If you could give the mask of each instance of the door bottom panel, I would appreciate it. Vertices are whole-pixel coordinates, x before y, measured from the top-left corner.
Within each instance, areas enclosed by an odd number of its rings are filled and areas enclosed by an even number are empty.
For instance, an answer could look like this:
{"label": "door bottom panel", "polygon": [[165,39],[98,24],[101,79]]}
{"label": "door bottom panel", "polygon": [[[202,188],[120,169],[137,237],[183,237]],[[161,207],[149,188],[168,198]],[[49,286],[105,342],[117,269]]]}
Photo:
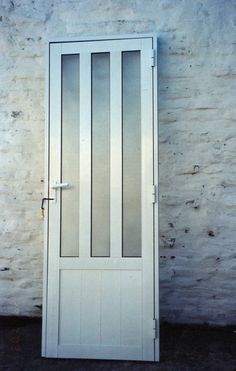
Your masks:
{"label": "door bottom panel", "polygon": [[60,292],[59,299],[60,303],[59,316],[59,346],[65,346],[69,345],[78,346],[84,344],[90,350],[90,345],[99,349],[103,346],[116,347],[140,347],[142,343],[142,271],[114,270],[60,270]]}
{"label": "door bottom panel", "polygon": [[76,358],[95,359],[99,359],[128,360],[143,360],[142,351],[142,346],[138,347],[122,346],[116,347],[105,345],[107,346],[90,345],[88,350],[88,346],[84,345],[65,345],[58,347],[58,357],[65,358]]}

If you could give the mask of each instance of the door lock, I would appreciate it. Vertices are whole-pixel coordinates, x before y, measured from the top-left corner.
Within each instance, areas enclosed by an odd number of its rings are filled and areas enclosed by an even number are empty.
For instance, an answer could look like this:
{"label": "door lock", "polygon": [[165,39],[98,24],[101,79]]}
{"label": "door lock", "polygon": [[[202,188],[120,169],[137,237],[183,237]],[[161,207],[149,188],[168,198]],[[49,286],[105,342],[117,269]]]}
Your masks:
{"label": "door lock", "polygon": [[40,211],[42,220],[43,218],[44,220],[44,203],[47,199],[47,201],[54,200],[54,198],[42,198],[41,206]]}

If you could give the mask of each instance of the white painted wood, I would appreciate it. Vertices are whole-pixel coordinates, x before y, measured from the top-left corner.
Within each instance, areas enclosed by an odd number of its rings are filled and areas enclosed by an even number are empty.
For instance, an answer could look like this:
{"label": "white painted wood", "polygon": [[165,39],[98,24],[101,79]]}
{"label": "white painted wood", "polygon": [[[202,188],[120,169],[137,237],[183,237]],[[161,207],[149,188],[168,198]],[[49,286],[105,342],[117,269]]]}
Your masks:
{"label": "white painted wood", "polygon": [[153,259],[154,250],[153,241],[153,212],[152,195],[153,173],[153,131],[152,124],[153,120],[152,113],[153,115],[152,77],[151,56],[152,42],[151,38],[146,40],[142,40],[141,63],[141,132],[142,164],[142,249],[143,271],[143,280],[142,284],[143,288],[143,296],[142,300],[143,304],[143,357],[147,360],[154,360],[154,341],[152,336],[151,338],[152,330],[153,310],[154,306]]}
{"label": "white painted wood", "polygon": [[121,51],[111,53],[110,58],[111,94],[111,146],[111,151],[110,155],[111,159],[111,200],[110,219],[111,217],[110,226],[111,250],[111,257],[121,257],[122,253],[122,115],[121,106],[122,108],[121,96],[122,92],[121,90],[122,86],[121,73]]}
{"label": "white painted wood", "polygon": [[70,37],[56,37],[52,39],[48,39],[49,44],[50,43],[58,43],[77,42],[97,41],[108,40],[120,40],[131,39],[132,41],[136,39],[142,39],[146,38],[157,39],[158,35],[156,33],[156,35],[152,33],[140,33],[135,35],[134,34],[130,34],[110,35],[100,35],[92,36],[86,35],[88,36]]}
{"label": "white painted wood", "polygon": [[101,270],[82,270],[82,287],[81,314],[81,343],[85,345],[100,344],[100,330],[101,300]]}
{"label": "white painted wood", "polygon": [[121,334],[120,330],[121,326],[121,313],[120,309],[121,295],[121,284],[120,280],[121,272],[116,270],[103,270],[101,278],[101,343],[107,345],[120,346],[121,338]]}
{"label": "white painted wood", "polygon": [[[59,260],[60,238],[60,200],[59,196],[57,202],[49,204],[49,221],[48,244],[48,258],[47,293],[47,318],[46,341],[46,357],[57,357],[58,326],[59,286]],[[53,45],[50,50],[50,135],[50,150],[49,173],[49,180],[60,183],[60,165],[61,143],[61,128],[60,124],[61,120],[61,66],[61,45]],[[49,195],[51,198],[51,193]]]}
{"label": "white painted wood", "polygon": [[92,359],[101,359],[122,360],[143,360],[142,355],[142,347],[117,346],[108,345],[101,347],[98,345],[68,345],[62,346],[58,345],[58,356],[62,358],[78,358],[79,353],[79,358]]}
{"label": "white painted wood", "polygon": [[100,42],[94,41],[90,41],[86,43],[82,43],[74,42],[61,44],[63,54],[73,54],[82,53],[80,54],[87,53],[111,52],[123,51],[128,50],[130,51],[140,49],[140,39],[134,39],[132,40],[116,40],[116,42],[111,41],[109,40],[105,40],[99,43]]}
{"label": "white painted wood", "polygon": [[142,346],[142,286],[142,272],[123,271],[121,274],[121,309],[120,307],[121,315],[121,345],[130,346]]}
{"label": "white painted wood", "polygon": [[[48,209],[46,208],[44,219],[44,240],[43,263],[43,294],[42,317],[42,346],[41,344],[42,350],[42,356],[46,356],[46,346],[47,324],[47,275],[48,269],[47,271],[48,256],[47,258],[48,236]],[[45,101],[45,151],[44,157],[45,159],[45,164],[44,187],[44,194],[48,199],[49,195],[48,181],[49,175],[49,45],[47,45],[46,54],[46,66],[45,70],[46,72]]]}
{"label": "white painted wood", "polygon": [[[154,205],[154,242],[155,246],[154,253],[154,271],[155,299],[154,308],[155,318],[157,321],[158,330],[157,328],[158,335],[160,334],[159,305],[159,222],[158,218],[159,196],[159,185],[158,162],[159,155],[158,152],[158,136],[159,138],[158,129],[158,41],[157,36],[153,38],[153,47],[156,52],[156,63],[153,69],[153,82],[154,80],[153,89],[153,97],[154,101],[153,104],[154,108],[153,113],[153,118],[154,154],[154,184],[156,185],[157,191],[156,203]],[[160,341],[159,337],[155,339],[155,361],[160,361]]]}
{"label": "white painted wood", "polygon": [[60,294],[59,345],[74,344],[94,344],[109,345],[113,344],[117,346],[123,345],[130,346],[141,346],[142,342],[142,338],[141,334],[142,328],[142,302],[141,298],[142,294],[142,271],[119,270],[87,269],[74,270],[72,269],[62,269],[60,275]]}
{"label": "white painted wood", "polygon": [[60,272],[60,299],[59,322],[59,344],[69,345],[73,343],[77,344],[81,344],[81,302],[82,277],[83,271],[79,270],[63,270],[63,268]]}
{"label": "white painted wood", "polygon": [[60,258],[59,263],[59,269],[80,269],[91,270],[95,269],[110,270],[114,269],[123,270],[142,270],[142,263],[141,259],[133,258],[126,259],[120,258],[116,258],[112,259],[108,258],[99,258],[95,259],[85,258],[71,258],[68,257],[64,258]]}
{"label": "white painted wood", "polygon": [[[157,243],[157,235],[153,236],[153,217],[157,212],[156,204],[152,205],[152,186],[157,177],[156,171],[153,167],[153,153],[157,156],[157,143],[153,137],[153,130],[157,132],[156,123],[152,121],[158,118],[152,103],[157,97],[157,90],[153,92],[153,68],[150,59],[153,42],[153,37],[145,37],[141,39],[133,38],[122,40],[105,40],[100,42],[51,44],[52,51],[50,69],[51,74],[50,95],[51,100],[50,123],[50,182],[60,182],[60,114],[60,89],[61,91],[60,70],[61,53],[80,53],[81,99],[80,121],[81,125],[80,136],[81,161],[80,186],[80,232],[79,257],[60,258],[59,250],[60,244],[60,196],[50,208],[48,242],[47,307],[47,316],[45,330],[45,349],[42,354],[48,357],[147,360],[154,360],[154,342],[153,329],[154,307],[154,291],[158,290],[156,282],[154,288],[154,242]],[[142,258],[121,258],[121,147],[121,62],[120,53],[125,50],[141,50],[142,143]],[[90,258],[91,203],[91,109],[91,71],[90,58],[91,52],[111,52],[111,111],[111,183],[111,258]],[[155,351],[155,361],[159,356],[159,349],[156,340]],[[158,314],[158,299],[155,303],[155,318]],[[155,264],[158,264],[157,251],[155,249]]]}
{"label": "white painted wood", "polygon": [[80,183],[80,199],[79,206],[80,210],[79,229],[80,233],[79,238],[79,257],[89,257],[91,248],[91,239],[90,235],[91,229],[91,53],[82,53],[80,56]]}

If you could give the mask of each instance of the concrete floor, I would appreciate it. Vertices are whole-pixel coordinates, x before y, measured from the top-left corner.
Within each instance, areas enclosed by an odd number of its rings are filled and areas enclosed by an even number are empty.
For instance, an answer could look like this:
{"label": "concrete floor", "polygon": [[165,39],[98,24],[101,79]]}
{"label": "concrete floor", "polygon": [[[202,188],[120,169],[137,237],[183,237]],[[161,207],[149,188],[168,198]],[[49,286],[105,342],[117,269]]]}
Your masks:
{"label": "concrete floor", "polygon": [[114,361],[80,360],[50,359],[40,358],[41,327],[41,321],[38,319],[16,318],[0,317],[0,371],[55,371],[109,370],[144,370],[142,371],[165,370],[181,371],[183,370],[232,371],[236,371],[236,327],[218,328],[212,328],[205,326],[176,326],[165,324],[161,326],[161,363]]}

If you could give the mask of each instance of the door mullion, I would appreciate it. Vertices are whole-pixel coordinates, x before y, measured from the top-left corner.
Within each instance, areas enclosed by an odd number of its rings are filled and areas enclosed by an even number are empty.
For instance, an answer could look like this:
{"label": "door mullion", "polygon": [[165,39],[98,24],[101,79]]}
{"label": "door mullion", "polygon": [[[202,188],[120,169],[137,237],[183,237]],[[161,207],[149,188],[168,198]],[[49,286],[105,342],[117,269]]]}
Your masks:
{"label": "door mullion", "polygon": [[90,257],[91,239],[91,53],[81,53],[80,58],[80,186],[80,201],[79,205],[80,209],[79,216],[80,214],[79,228],[80,232],[79,239],[79,257]]}
{"label": "door mullion", "polygon": [[111,160],[111,205],[110,214],[111,222],[110,226],[111,252],[111,257],[121,257],[122,251],[122,100],[121,96],[122,92],[121,79],[122,81],[121,51],[112,52],[110,57],[111,69],[111,121],[111,154],[110,152]]}

